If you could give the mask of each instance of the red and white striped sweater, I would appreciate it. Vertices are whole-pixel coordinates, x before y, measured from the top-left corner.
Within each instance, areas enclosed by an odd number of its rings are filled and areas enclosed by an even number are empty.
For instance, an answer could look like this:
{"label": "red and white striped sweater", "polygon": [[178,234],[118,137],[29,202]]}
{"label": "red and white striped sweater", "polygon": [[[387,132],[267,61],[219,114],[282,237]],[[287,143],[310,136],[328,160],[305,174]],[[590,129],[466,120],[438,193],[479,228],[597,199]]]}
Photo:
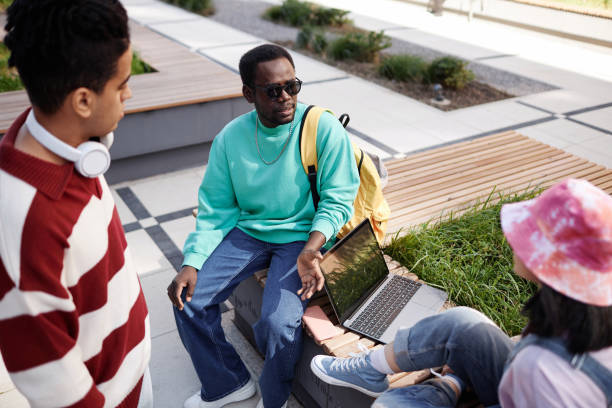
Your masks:
{"label": "red and white striped sweater", "polygon": [[103,177],[88,179],[77,174],[72,163],[60,166],[40,160],[15,149],[14,141],[26,118],[27,110],[14,123],[0,144],[0,351],[13,382],[34,407],[137,407],[143,375],[150,359],[150,339],[148,313],[140,283],[127,249],[127,243],[110,190]]}

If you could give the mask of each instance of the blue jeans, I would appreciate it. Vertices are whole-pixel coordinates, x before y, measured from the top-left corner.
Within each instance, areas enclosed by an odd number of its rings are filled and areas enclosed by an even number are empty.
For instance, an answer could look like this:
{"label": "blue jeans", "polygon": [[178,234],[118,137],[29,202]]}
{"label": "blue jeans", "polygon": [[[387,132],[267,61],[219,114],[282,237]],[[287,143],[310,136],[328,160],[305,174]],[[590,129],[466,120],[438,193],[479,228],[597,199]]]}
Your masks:
{"label": "blue jeans", "polygon": [[[441,366],[447,364],[459,378],[472,388],[482,404],[489,406],[498,404],[497,389],[504,371],[504,364],[514,344],[507,336],[484,315],[470,308],[458,307],[422,320],[412,327],[400,330],[395,337],[394,350],[397,364],[404,371],[412,371]],[[446,384],[430,381],[422,384],[388,391],[376,400],[373,407],[454,407],[458,401],[454,393]]]}
{"label": "blue jeans", "polygon": [[301,355],[302,347],[301,320],[307,301],[301,301],[296,293],[301,287],[301,281],[297,272],[296,261],[306,242],[300,241],[284,244],[272,244],[255,239],[235,227],[208,258],[198,273],[198,278],[192,301],[185,303],[183,311],[173,308],[178,330],[182,341],[190,356],[202,385],[201,396],[203,400],[214,401],[232,393],[246,384],[250,376],[245,366],[231,344],[226,341],[221,325],[219,304],[226,300],[238,284],[259,270],[269,267],[264,293],[260,320],[253,327],[257,346],[265,357],[264,367],[259,382],[263,400],[266,407],[279,407],[288,399],[294,374],[294,368]]}

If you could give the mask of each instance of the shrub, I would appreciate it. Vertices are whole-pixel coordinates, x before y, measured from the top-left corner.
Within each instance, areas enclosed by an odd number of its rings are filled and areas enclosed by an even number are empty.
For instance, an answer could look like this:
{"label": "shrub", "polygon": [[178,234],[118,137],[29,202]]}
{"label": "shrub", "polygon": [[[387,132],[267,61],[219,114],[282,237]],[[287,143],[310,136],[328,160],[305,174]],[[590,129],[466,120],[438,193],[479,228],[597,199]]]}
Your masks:
{"label": "shrub", "polygon": [[281,6],[274,6],[266,10],[264,17],[277,22],[283,22],[292,26],[301,27],[309,25],[312,12],[312,8],[310,3],[301,2],[297,0],[285,0]]}
{"label": "shrub", "polygon": [[393,55],[383,58],[378,68],[378,73],[382,76],[387,78],[405,82],[410,81],[420,82],[426,77],[428,64],[423,59],[417,56],[407,55]]}
{"label": "shrub", "polygon": [[316,32],[314,37],[312,41],[312,49],[315,53],[320,54],[324,53],[328,47],[329,43],[324,33],[320,32]]}
{"label": "shrub", "polygon": [[204,15],[210,15],[214,13],[214,6],[212,0],[163,0],[168,3],[176,5],[189,11]]}
{"label": "shrub", "polygon": [[371,31],[366,35],[362,33],[349,33],[336,39],[330,44],[328,52],[330,57],[337,60],[354,60],[360,62],[376,62],[379,56],[380,51],[391,46],[391,39],[382,32],[384,31],[376,32]]}
{"label": "shrub", "polygon": [[437,58],[431,63],[428,69],[428,76],[427,80],[431,83],[439,83],[448,88],[460,90],[475,78],[474,73],[470,70],[466,68],[467,62],[451,56],[447,56],[445,57]]}
{"label": "shrub", "polygon": [[312,24],[319,26],[330,26],[339,27],[345,24],[349,24],[351,20],[346,17],[349,12],[345,10],[342,10],[334,8],[315,7],[314,12]]}
{"label": "shrub", "polygon": [[299,48],[309,49],[313,51],[318,54],[323,53],[326,49],[328,45],[328,41],[324,33],[320,30],[308,25],[303,28],[298,34],[296,40],[296,46]]}
{"label": "shrub", "polygon": [[296,47],[301,48],[308,48],[313,38],[314,34],[314,30],[312,26],[307,25],[302,28],[298,33],[296,39]]}
{"label": "shrub", "polygon": [[302,2],[298,0],[285,0],[282,5],[268,8],[264,13],[263,17],[276,22],[282,22],[295,27],[316,26],[322,27],[325,26],[340,26],[350,23],[350,19],[346,18],[348,11],[331,8],[326,8],[307,2]]}

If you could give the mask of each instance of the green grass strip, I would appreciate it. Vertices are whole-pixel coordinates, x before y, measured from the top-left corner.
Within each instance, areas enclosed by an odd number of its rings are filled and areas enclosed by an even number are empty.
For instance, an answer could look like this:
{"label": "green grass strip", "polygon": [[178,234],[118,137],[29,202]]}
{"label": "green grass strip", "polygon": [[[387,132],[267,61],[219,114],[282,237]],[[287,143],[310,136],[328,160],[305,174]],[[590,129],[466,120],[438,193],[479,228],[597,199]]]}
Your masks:
{"label": "green grass strip", "polygon": [[131,67],[131,75],[137,75],[155,72],[157,72],[155,69],[141,59],[141,58],[137,51],[133,51],[133,57]]}
{"label": "green grass strip", "polygon": [[471,307],[480,311],[489,317],[510,336],[518,335],[526,323],[526,318],[520,314],[521,307],[535,292],[537,286],[513,274],[513,257],[512,252],[501,230],[499,213],[503,203],[521,201],[535,197],[542,190],[532,189],[520,194],[504,195],[493,191],[485,201],[476,205],[457,218],[451,214],[445,218],[432,220],[413,229],[405,236],[393,239],[390,245],[385,248],[385,252],[431,285],[447,291],[450,300],[459,305]]}

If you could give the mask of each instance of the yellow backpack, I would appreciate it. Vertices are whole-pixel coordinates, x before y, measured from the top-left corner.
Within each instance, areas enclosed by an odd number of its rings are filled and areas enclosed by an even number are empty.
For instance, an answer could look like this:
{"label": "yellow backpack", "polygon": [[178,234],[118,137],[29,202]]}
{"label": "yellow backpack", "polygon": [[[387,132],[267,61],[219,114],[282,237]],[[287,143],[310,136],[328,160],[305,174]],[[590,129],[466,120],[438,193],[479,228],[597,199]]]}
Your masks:
{"label": "yellow backpack", "polygon": [[[388,220],[390,216],[390,209],[382,193],[382,183],[376,167],[369,155],[363,152],[355,143],[351,141],[360,177],[360,184],[354,204],[354,214],[351,220],[340,229],[337,237],[342,238],[363,221],[364,217],[369,219],[379,243],[383,243]],[[318,208],[319,196],[316,183],[317,177],[317,154],[316,143],[317,129],[320,116],[326,111],[330,111],[320,107],[311,105],[306,110],[303,117],[299,134],[301,159],[305,171],[309,179],[315,210]],[[345,128],[348,123],[348,115],[344,114],[338,119]]]}

